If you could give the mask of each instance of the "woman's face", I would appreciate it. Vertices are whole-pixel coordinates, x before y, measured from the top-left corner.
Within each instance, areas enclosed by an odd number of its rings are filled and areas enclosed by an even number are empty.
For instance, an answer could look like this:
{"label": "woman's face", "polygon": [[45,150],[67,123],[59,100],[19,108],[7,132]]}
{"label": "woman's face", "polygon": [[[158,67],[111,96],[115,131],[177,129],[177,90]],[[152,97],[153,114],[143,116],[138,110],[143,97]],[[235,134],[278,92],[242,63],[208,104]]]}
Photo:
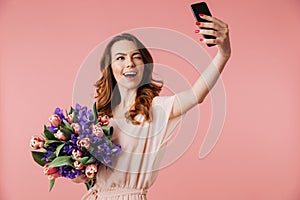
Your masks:
{"label": "woman's face", "polygon": [[144,70],[144,63],[141,55],[138,48],[137,47],[132,41],[125,40],[121,40],[114,43],[111,49],[111,59],[112,57],[111,65],[113,74],[120,88],[120,86],[122,86],[128,89],[133,89],[138,87],[142,79]]}

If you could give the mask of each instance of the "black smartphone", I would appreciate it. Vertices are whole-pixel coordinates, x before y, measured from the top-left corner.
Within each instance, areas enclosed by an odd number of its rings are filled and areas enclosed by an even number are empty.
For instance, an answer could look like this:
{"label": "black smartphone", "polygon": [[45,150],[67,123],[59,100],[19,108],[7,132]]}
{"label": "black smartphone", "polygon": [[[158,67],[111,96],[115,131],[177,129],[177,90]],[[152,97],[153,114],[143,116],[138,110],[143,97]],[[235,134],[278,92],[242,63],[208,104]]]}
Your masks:
{"label": "black smartphone", "polygon": [[[199,2],[201,3],[196,3],[191,5],[191,8],[197,21],[200,22],[209,22],[209,21],[204,19],[199,16],[200,13],[203,14],[207,15],[212,16],[206,3],[204,2]],[[204,38],[209,39],[214,39],[217,37],[209,35],[204,35],[203,34]],[[216,44],[207,44],[208,47],[214,46]],[[210,29],[214,30],[215,29],[209,28],[202,28],[205,29]]]}

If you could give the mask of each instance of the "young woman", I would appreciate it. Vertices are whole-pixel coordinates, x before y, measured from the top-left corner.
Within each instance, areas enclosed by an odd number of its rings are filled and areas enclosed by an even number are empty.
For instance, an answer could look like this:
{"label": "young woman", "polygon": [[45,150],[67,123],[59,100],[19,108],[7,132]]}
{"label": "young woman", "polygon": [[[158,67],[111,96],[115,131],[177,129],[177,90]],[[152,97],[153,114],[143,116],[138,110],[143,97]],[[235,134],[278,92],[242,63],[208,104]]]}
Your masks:
{"label": "young woman", "polygon": [[[201,29],[195,33],[210,35],[217,37],[214,39],[199,39],[208,44],[216,44],[218,51],[212,62],[202,74],[190,89],[181,92],[172,96],[159,96],[163,83],[152,79],[153,61],[149,52],[141,42],[134,36],[128,33],[124,33],[113,38],[106,47],[101,62],[102,77],[95,84],[97,91],[95,96],[99,115],[104,114],[110,116],[110,123],[114,128],[113,141],[121,145],[122,149],[122,153],[113,161],[113,171],[107,170],[102,165],[99,167],[96,179],[96,183],[81,199],[147,199],[146,195],[147,191],[152,185],[156,179],[158,172],[159,164],[163,154],[163,150],[171,135],[173,129],[176,125],[181,115],[185,113],[193,107],[202,102],[216,82],[231,54],[228,25],[220,20],[214,17],[204,15],[201,17],[211,22],[201,23],[195,23]],[[84,176],[80,176],[72,180],[78,183],[88,181]],[[206,30],[201,28],[212,28],[215,30]]]}

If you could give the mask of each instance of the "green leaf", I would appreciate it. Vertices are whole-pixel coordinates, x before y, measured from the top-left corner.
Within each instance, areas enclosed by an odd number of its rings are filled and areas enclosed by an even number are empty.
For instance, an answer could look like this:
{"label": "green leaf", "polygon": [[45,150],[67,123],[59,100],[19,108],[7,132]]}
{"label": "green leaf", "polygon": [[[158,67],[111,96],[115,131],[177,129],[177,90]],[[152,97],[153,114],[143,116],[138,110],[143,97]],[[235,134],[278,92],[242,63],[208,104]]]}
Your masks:
{"label": "green leaf", "polygon": [[91,164],[95,162],[97,160],[93,157],[91,157],[88,161],[87,160],[85,164],[88,165],[86,164]]}
{"label": "green leaf", "polygon": [[91,188],[90,184],[89,183],[85,183],[85,184],[87,191]]}
{"label": "green leaf", "polygon": [[72,130],[71,132],[68,128],[64,127],[62,127],[61,126],[60,131],[62,131],[67,140],[70,140],[71,138]]}
{"label": "green leaf", "polygon": [[68,114],[71,114],[73,112],[73,108],[71,107],[70,106],[70,110]]}
{"label": "green leaf", "polygon": [[91,145],[88,149],[88,153],[89,152],[92,154],[94,151],[94,147],[92,146]]}
{"label": "green leaf", "polygon": [[51,179],[53,180],[50,180],[50,184],[49,193],[51,191],[54,185],[55,181],[55,179]]}
{"label": "green leaf", "polygon": [[81,157],[83,158],[79,158],[78,161],[83,164],[87,164],[85,163],[90,159],[87,157]]}
{"label": "green leaf", "polygon": [[51,132],[46,126],[45,124],[44,126],[44,137],[45,135],[46,139],[51,140],[56,140],[55,136],[54,138],[54,133]]}
{"label": "green leaf", "polygon": [[85,184],[87,190],[88,190],[92,187],[93,187],[95,183],[95,179],[93,179],[95,178],[91,179],[86,183]]}
{"label": "green leaf", "polygon": [[61,143],[65,144],[66,142],[65,141],[57,140],[49,140],[45,142],[44,147],[46,147],[50,145],[50,144],[57,143]]}
{"label": "green leaf", "polygon": [[70,130],[72,132],[73,132],[73,128],[72,127],[69,123],[68,121],[64,120],[63,119],[63,123],[64,123],[66,128]]}
{"label": "green leaf", "polygon": [[49,161],[53,161],[56,157],[56,154],[54,153],[55,154],[51,154],[51,155],[48,159]]}
{"label": "green leaf", "polygon": [[73,163],[72,160],[71,156],[59,156],[61,157],[57,157],[50,163],[49,167],[57,167],[67,165],[72,166]]}
{"label": "green leaf", "polygon": [[56,157],[58,157],[61,150],[64,146],[66,144],[63,144],[59,145],[56,149]]}
{"label": "green leaf", "polygon": [[110,138],[112,136],[113,132],[113,127],[111,126],[103,126],[101,127],[105,135]]}
{"label": "green leaf", "polygon": [[93,113],[94,119],[94,123],[97,123],[98,121],[98,114],[96,104],[96,102],[94,102],[93,107]]}
{"label": "green leaf", "polygon": [[30,151],[32,152],[32,156],[35,162],[39,164],[40,166],[44,166],[46,163],[46,161],[42,160],[41,160],[44,156],[45,153],[41,152]]}

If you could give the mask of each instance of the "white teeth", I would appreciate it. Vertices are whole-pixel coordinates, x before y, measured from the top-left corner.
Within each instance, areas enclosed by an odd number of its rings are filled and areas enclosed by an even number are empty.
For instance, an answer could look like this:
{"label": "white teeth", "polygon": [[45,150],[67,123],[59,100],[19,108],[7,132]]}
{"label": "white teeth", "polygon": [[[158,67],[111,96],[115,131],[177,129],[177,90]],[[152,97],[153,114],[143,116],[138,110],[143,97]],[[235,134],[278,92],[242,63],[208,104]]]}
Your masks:
{"label": "white teeth", "polygon": [[136,72],[127,72],[122,75],[126,76],[134,76],[138,73]]}

